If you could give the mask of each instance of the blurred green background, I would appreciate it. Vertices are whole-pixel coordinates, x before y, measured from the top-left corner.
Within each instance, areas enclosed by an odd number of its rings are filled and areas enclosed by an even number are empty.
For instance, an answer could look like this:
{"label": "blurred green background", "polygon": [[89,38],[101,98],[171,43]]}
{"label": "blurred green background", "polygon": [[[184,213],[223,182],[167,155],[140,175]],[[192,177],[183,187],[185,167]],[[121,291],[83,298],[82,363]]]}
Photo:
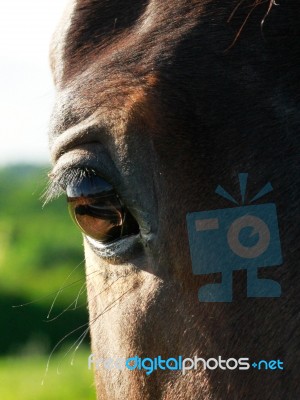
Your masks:
{"label": "blurred green background", "polygon": [[[1,322],[0,345],[0,400],[14,400],[95,399],[92,371],[88,370],[87,361],[89,353],[89,334],[74,355],[74,350],[81,334],[86,330],[88,320],[85,284],[82,239],[80,232],[74,226],[68,214],[65,199],[61,198],[42,208],[40,197],[46,186],[48,167],[41,167],[26,165],[17,165],[0,168],[0,304]],[[49,367],[42,385],[47,363],[52,350],[57,346],[50,360]]]}

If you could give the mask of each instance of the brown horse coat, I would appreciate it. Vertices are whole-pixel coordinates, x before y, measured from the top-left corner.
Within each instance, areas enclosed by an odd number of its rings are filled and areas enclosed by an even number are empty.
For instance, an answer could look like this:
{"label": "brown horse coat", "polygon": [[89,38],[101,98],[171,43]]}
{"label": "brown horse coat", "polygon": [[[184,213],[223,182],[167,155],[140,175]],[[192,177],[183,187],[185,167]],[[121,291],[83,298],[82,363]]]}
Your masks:
{"label": "brown horse coat", "polygon": [[[268,11],[269,4],[261,1],[249,2],[239,2],[212,0],[78,0],[71,3],[54,37],[51,52],[51,63],[57,91],[57,100],[52,119],[50,136],[51,152],[55,166],[52,178],[61,182],[65,173],[75,168],[91,168],[112,184],[140,226],[140,238],[102,250],[85,237],[85,247],[92,350],[96,357],[178,357],[248,357],[252,360],[282,359],[285,369],[272,371],[206,370],[200,368],[183,376],[180,371],[156,371],[148,376],[142,371],[96,369],[95,377],[98,399],[113,399],[275,400],[300,398],[299,367],[299,194],[299,127],[300,123],[299,96],[300,66],[299,27],[300,7],[296,2],[286,0],[272,6],[262,28],[261,23]],[[239,196],[236,181],[238,172],[249,172],[249,189],[253,195],[269,180],[275,191],[265,199],[276,202],[284,263],[280,266],[259,271],[259,275],[279,281],[283,290],[280,298],[246,298],[246,274],[242,271],[234,273],[234,301],[230,303],[200,303],[197,296],[198,288],[208,282],[217,282],[221,276],[195,276],[192,272],[186,223],[186,213],[228,207],[230,203],[213,193],[218,184],[230,189],[233,196]]]}

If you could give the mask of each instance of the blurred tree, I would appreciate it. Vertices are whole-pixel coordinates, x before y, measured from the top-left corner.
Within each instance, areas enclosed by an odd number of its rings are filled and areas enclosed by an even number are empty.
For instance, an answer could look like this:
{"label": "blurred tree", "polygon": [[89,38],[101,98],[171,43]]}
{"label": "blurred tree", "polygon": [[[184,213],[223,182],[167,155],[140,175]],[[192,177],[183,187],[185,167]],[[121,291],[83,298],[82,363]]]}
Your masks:
{"label": "blurred tree", "polygon": [[[83,252],[80,234],[73,225],[67,211],[65,199],[59,199],[43,209],[40,197],[45,188],[48,168],[23,165],[18,165],[0,169],[0,308],[2,327],[0,338],[0,354],[18,351],[24,346],[35,341],[38,348],[47,352],[64,336],[73,330],[88,322],[84,284],[84,275]],[[53,322],[45,322],[52,302],[61,286],[67,287],[59,293],[51,314],[53,317],[62,313],[65,308],[70,308]],[[70,336],[74,342],[81,333],[83,328]],[[80,291],[81,294],[77,303],[78,309],[71,311],[75,307],[73,303]],[[13,305],[19,305],[29,302],[35,302],[24,307],[12,308]]]}

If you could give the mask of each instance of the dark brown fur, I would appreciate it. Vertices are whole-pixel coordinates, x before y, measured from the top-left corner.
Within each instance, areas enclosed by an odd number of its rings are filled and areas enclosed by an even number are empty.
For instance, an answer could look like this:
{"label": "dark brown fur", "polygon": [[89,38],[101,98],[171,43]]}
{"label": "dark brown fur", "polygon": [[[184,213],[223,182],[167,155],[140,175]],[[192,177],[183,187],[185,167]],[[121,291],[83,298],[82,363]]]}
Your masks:
{"label": "dark brown fur", "polygon": [[[100,0],[78,0],[70,9],[53,42],[51,60],[58,95],[52,121],[50,140],[53,159],[57,165],[53,176],[66,166],[91,166],[112,183],[142,228],[145,237],[137,251],[120,258],[101,260],[86,241],[87,279],[93,352],[99,357],[122,356],[161,356],[238,357],[283,359],[285,371],[196,371],[183,377],[178,373],[157,371],[148,377],[142,372],[96,371],[97,399],[250,400],[295,400],[300,398],[299,369],[299,222],[299,129],[300,123],[299,100],[300,59],[299,32],[300,7],[297,2],[282,1],[280,6],[273,5],[261,31],[261,22],[268,10],[269,2],[263,2],[254,10],[240,33],[240,29],[253,3],[243,2],[227,24],[236,3],[231,1],[193,0],[160,1]],[[192,275],[185,218],[188,212],[228,207],[228,203],[213,193],[219,183],[238,196],[238,189],[234,183],[239,172],[248,172],[253,193],[271,180],[275,191],[267,197],[277,204],[284,260],[283,266],[261,271],[260,275],[276,279],[282,286],[283,293],[280,299],[248,299],[245,292],[246,276],[242,271],[234,274],[234,303],[198,303],[197,292],[202,283],[217,281],[221,276],[200,277]],[[238,40],[229,48],[238,33]]]}

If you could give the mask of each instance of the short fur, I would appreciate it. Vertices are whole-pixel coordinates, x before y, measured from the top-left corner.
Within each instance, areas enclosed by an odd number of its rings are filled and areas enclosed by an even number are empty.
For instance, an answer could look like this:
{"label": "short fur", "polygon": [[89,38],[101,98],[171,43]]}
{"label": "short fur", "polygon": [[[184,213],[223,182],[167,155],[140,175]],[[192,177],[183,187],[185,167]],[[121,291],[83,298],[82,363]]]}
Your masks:
{"label": "short fur", "polygon": [[[97,357],[161,356],[238,357],[283,359],[285,371],[196,371],[183,376],[177,372],[157,371],[148,377],[142,372],[95,370],[97,397],[102,400],[144,399],[209,400],[294,400],[300,398],[299,309],[300,280],[299,275],[299,183],[299,132],[300,120],[299,97],[300,63],[299,28],[300,7],[298,2],[285,0],[272,7],[261,30],[261,22],[268,10],[269,2],[259,2],[240,31],[253,3],[245,1],[232,13],[237,3],[230,0],[78,0],[71,3],[52,43],[51,60],[57,91],[57,100],[51,124],[50,142],[55,171],[81,167],[93,168],[112,183],[141,227],[142,238],[139,250],[123,257],[102,260],[86,240],[85,245],[92,348]],[[253,194],[267,182],[272,181],[274,192],[265,198],[277,204],[284,261],[282,266],[261,271],[259,275],[276,279],[282,286],[283,293],[280,299],[251,299],[245,296],[246,275],[242,272],[234,273],[234,301],[230,303],[198,303],[197,292],[202,283],[217,281],[221,276],[198,277],[192,274],[185,217],[188,212],[228,207],[228,202],[213,194],[219,183],[238,196],[238,188],[234,184],[239,172],[249,172],[249,189]]]}

